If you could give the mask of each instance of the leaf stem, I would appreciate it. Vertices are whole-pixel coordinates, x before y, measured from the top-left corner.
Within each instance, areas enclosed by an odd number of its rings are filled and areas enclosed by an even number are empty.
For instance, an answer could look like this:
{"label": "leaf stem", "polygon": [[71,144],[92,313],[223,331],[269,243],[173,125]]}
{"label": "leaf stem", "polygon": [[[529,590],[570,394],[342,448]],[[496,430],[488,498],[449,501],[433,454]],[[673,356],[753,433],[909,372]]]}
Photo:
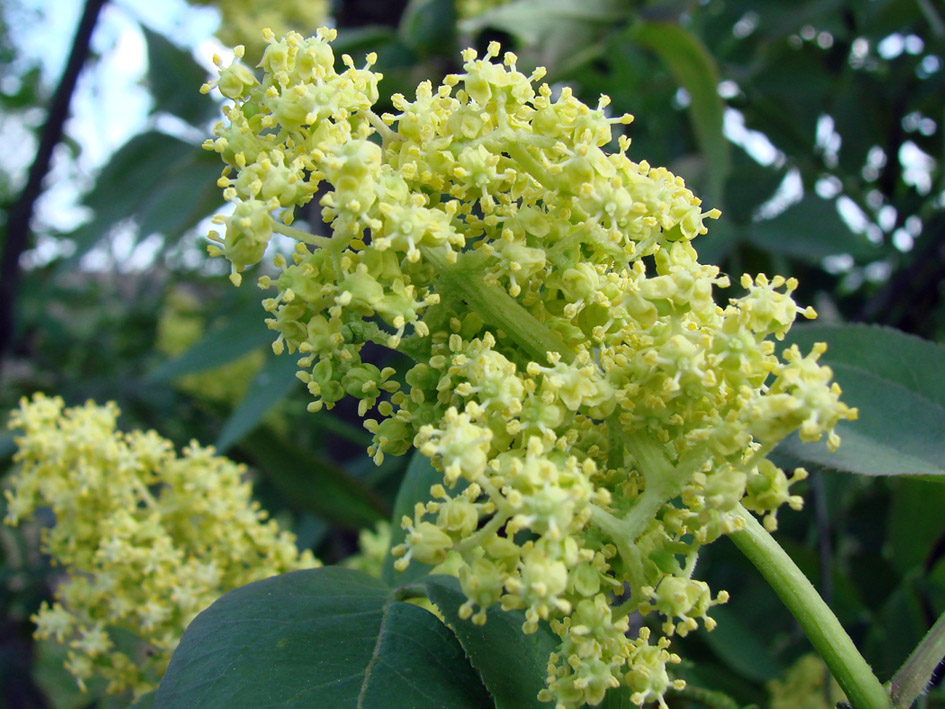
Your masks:
{"label": "leaf stem", "polygon": [[943,613],[890,681],[890,693],[895,707],[904,709],[911,706],[915,699],[921,695],[929,684],[937,667],[945,655],[945,613]]}
{"label": "leaf stem", "polygon": [[510,142],[505,145],[505,150],[512,159],[545,188],[553,192],[557,192],[559,188],[555,181],[544,166],[540,164],[538,160],[531,155],[526,147],[520,143],[516,142]]}
{"label": "leaf stem", "polygon": [[728,535],[736,545],[762,574],[797,620],[814,647],[824,660],[853,705],[858,709],[890,709],[893,705],[891,699],[832,612],[809,581],[786,552],[748,511],[739,505],[739,512],[745,523],[744,528]]}
{"label": "leaf stem", "polygon": [[442,254],[433,249],[421,247],[424,259],[433,265],[439,274],[444,292],[463,302],[489,325],[504,332],[534,361],[547,364],[549,351],[558,353],[563,361],[570,364],[574,359],[575,355],[558,334],[540,322],[500,286],[487,283],[483,280],[482,265],[483,255],[476,252],[465,254],[454,264],[450,264]]}
{"label": "leaf stem", "polygon": [[633,542],[645,530],[647,525],[657,514],[663,505],[681,493],[682,489],[693,473],[701,467],[705,460],[705,454],[700,451],[694,451],[687,455],[674,466],[667,457],[661,445],[645,430],[638,430],[631,433],[623,433],[628,450],[636,461],[638,468],[644,477],[646,484],[643,492],[629,512],[625,520],[626,528]]}
{"label": "leaf stem", "polygon": [[287,236],[303,243],[323,248],[330,248],[334,242],[331,238],[317,235],[274,221],[272,228],[274,232]]}

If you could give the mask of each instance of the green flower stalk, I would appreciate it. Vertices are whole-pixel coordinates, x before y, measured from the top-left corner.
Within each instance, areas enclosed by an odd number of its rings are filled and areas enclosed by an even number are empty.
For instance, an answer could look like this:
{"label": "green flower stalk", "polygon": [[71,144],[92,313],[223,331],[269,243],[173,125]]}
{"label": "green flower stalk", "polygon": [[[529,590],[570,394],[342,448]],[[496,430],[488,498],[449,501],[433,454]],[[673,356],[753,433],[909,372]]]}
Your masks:
{"label": "green flower stalk", "polygon": [[281,530],[251,498],[251,487],[244,479],[244,468],[193,443],[178,457],[171,443],[152,432],[121,433],[115,429],[119,411],[114,404],[64,408],[63,400],[37,394],[12,413],[10,427],[19,431],[12,488],[4,492],[8,503],[6,523],[15,526],[41,508],[51,509],[56,525],[42,530],[41,547],[64,571],[51,606],[45,602],[34,619],[38,636],[69,644],[67,667],[82,688],[95,675],[105,678],[109,694],[131,689],[138,695],[156,687],[188,623],[226,591],[269,576],[319,565],[309,552],[299,553],[293,536]]}
{"label": "green flower stalk", "polygon": [[[664,703],[664,692],[683,683],[671,677],[671,637],[714,626],[708,610],[728,597],[694,577],[699,548],[744,526],[743,506],[774,530],[778,508],[803,504],[789,487],[807,473],[786,474],[765,456],[791,432],[836,446],[835,422],[856,417],[819,361],[823,345],[804,355],[794,346],[778,357],[771,339],[783,337],[798,315],[815,316],[793,302],[793,279],[743,276],[742,293],[717,306],[713,291],[730,285],[716,267],[699,263],[691,242],[719,212],[705,209],[680,178],[627,156],[630,140],[613,132],[632,117],[607,115],[608,97],[589,108],[565,88],[558,92],[517,70],[515,56],[492,44],[483,58],[466,49],[462,74],[448,76],[440,87],[421,83],[413,100],[394,95],[395,114],[376,114],[379,74],[343,55],[344,71],[335,71],[331,29],[311,37],[266,35],[261,81],[239,62],[220,69],[217,86],[231,102],[206,147],[219,153],[227,166],[219,183],[233,206],[210,250],[232,262],[232,280],[261,259],[274,232],[299,241],[291,258],[274,257],[279,276],[261,278],[277,352],[295,353],[315,411],[349,396],[359,398],[375,461],[417,448],[444,476],[404,522],[406,541],[394,549],[400,569],[413,560],[432,565],[459,554],[464,616],[482,624],[489,606],[524,610],[527,634],[546,621],[562,640],[549,660],[547,686],[539,696],[563,709],[600,703],[610,687],[630,686],[634,704]],[[330,238],[291,227],[294,211],[319,191]],[[397,350],[413,361],[401,374],[360,359],[366,341]],[[648,621],[638,633],[627,634],[633,611]]]}

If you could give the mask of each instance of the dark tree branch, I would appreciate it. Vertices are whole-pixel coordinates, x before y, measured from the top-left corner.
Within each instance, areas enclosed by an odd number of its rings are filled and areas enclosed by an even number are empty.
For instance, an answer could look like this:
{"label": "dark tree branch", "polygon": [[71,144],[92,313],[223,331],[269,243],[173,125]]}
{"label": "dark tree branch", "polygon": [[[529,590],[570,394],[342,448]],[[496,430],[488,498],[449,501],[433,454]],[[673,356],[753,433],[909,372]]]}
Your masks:
{"label": "dark tree branch", "polygon": [[88,57],[91,36],[101,10],[107,0],[87,0],[63,74],[51,100],[45,124],[42,129],[36,155],[29,171],[26,185],[9,212],[2,258],[0,262],[0,363],[12,348],[14,336],[16,294],[20,275],[19,263],[20,257],[29,244],[30,226],[35,204],[42,192],[43,181],[49,169],[54,148],[62,139],[64,125],[79,74]]}

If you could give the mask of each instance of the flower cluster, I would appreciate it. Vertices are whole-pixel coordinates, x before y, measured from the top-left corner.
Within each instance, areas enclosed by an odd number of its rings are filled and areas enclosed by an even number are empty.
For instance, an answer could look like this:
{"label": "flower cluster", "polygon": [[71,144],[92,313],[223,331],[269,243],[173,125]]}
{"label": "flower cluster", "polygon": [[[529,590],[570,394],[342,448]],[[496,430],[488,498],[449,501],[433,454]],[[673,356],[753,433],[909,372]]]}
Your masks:
{"label": "flower cluster", "polygon": [[15,526],[41,508],[51,509],[56,525],[42,531],[42,548],[67,574],[56,590],[54,605],[44,604],[35,618],[38,636],[69,644],[67,667],[82,687],[95,674],[106,678],[109,693],[131,688],[137,694],[154,688],[189,621],[226,591],[268,576],[318,565],[310,552],[298,553],[293,536],[281,530],[254,501],[242,467],[192,443],[178,458],[171,444],[153,432],[116,432],[117,408],[114,404],[65,408],[62,399],[36,395],[13,412],[9,426],[20,431],[15,458],[19,468],[5,494],[8,504],[6,522]]}
{"label": "flower cluster", "polygon": [[379,521],[373,530],[367,528],[360,530],[358,537],[358,544],[359,552],[345,559],[344,563],[346,567],[362,571],[376,578],[381,578],[383,565],[391,544],[391,527],[388,521]]}
{"label": "flower cluster", "polygon": [[[402,568],[412,560],[431,565],[459,555],[464,615],[481,624],[488,606],[524,610],[526,633],[546,621],[562,637],[541,696],[563,708],[600,703],[609,687],[629,685],[634,703],[660,702],[672,686],[670,637],[715,624],[706,612],[727,598],[693,577],[700,546],[741,527],[747,507],[774,529],[779,506],[802,504],[789,486],[806,475],[801,469],[789,477],[765,456],[791,432],[836,446],[835,422],[854,417],[818,356],[791,348],[778,358],[771,338],[782,338],[798,315],[815,316],[792,300],[793,279],[744,276],[741,294],[718,306],[713,290],[730,284],[717,268],[699,263],[691,242],[719,212],[705,210],[678,176],[626,156],[630,141],[613,130],[632,118],[608,116],[606,96],[590,108],[565,88],[558,92],[517,70],[515,56],[492,44],[483,58],[465,51],[463,73],[419,85],[414,99],[393,95],[394,115],[373,112],[380,75],[344,56],[337,72],[328,29],[311,38],[267,35],[261,80],[239,63],[221,68],[216,86],[231,102],[208,145],[227,165],[220,183],[234,208],[210,250],[231,260],[234,278],[260,260],[274,232],[299,241],[291,260],[275,256],[279,276],[259,279],[276,293],[264,301],[279,352],[295,353],[315,411],[349,395],[360,399],[376,460],[417,447],[444,475],[404,524],[407,541],[393,550]],[[328,238],[290,226],[296,209],[319,192]],[[361,360],[363,344],[377,342],[413,360],[403,372]],[[639,632],[627,633],[633,611],[649,619]]]}

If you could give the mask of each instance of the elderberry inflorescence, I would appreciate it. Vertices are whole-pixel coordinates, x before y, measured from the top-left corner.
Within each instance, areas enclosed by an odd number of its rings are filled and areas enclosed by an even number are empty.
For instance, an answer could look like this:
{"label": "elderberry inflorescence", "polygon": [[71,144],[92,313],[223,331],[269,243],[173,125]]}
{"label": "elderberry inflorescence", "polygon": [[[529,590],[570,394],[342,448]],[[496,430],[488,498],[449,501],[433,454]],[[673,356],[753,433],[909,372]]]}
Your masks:
{"label": "elderberry inflorescence", "polygon": [[[802,505],[788,488],[807,473],[787,475],[766,457],[791,432],[836,446],[835,423],[855,417],[819,360],[822,346],[805,355],[793,346],[778,358],[771,338],[781,339],[798,315],[815,316],[794,304],[792,279],[743,276],[743,294],[717,306],[712,289],[730,286],[717,267],[699,263],[691,242],[719,212],[705,210],[679,177],[626,156],[630,141],[612,130],[630,116],[608,117],[606,96],[590,108],[565,88],[558,93],[516,69],[516,57],[493,43],[483,59],[466,49],[462,73],[419,85],[414,100],[394,95],[396,114],[376,114],[379,74],[345,56],[340,74],[330,44],[335,32],[323,28],[314,37],[266,35],[261,81],[239,62],[220,68],[217,86],[231,102],[208,145],[227,165],[220,183],[234,208],[210,250],[231,260],[233,280],[261,259],[274,232],[299,241],[291,259],[275,256],[278,277],[261,277],[277,352],[295,353],[315,411],[353,395],[375,439],[369,451],[377,461],[417,448],[444,476],[405,523],[406,541],[393,549],[401,568],[412,560],[433,565],[458,554],[464,616],[482,624],[488,607],[525,610],[525,633],[546,621],[561,638],[541,698],[564,708],[600,703],[609,688],[627,684],[637,705],[657,700],[681,682],[670,677],[670,637],[715,624],[706,612],[727,598],[693,577],[699,548],[743,525],[744,507],[762,516],[772,530],[781,504]],[[291,227],[294,211],[321,191],[322,213],[330,238]],[[361,360],[367,341],[398,351],[413,361],[403,372]],[[662,619],[639,630],[628,634],[632,612]]]}

